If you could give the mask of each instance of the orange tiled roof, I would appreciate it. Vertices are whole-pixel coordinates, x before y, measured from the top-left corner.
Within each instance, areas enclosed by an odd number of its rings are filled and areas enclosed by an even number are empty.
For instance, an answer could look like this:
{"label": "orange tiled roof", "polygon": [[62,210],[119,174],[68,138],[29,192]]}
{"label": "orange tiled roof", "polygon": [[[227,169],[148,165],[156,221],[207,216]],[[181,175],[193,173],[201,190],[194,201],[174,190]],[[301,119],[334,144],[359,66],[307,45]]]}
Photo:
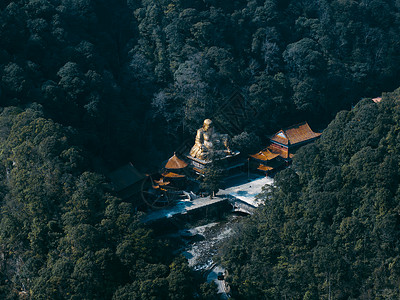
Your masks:
{"label": "orange tiled roof", "polygon": [[186,176],[184,175],[183,175],[171,172],[166,172],[161,175],[165,178],[183,178]]}
{"label": "orange tiled roof", "polygon": [[268,149],[264,149],[256,154],[252,155],[249,156],[258,160],[267,161],[271,160],[275,158],[280,155],[277,153],[273,153]]}
{"label": "orange tiled roof", "polygon": [[273,167],[267,166],[260,164],[257,169],[263,171],[268,171],[273,170]]}
{"label": "orange tiled roof", "polygon": [[268,149],[273,153],[277,154],[283,158],[286,159],[290,157],[289,152],[287,148],[281,148],[277,145],[273,144],[271,144],[266,148]]}
{"label": "orange tiled roof", "polygon": [[307,122],[304,122],[299,124],[295,125],[283,130],[281,130],[271,137],[271,141],[290,146],[313,139],[320,136],[322,134],[313,132]]}
{"label": "orange tiled roof", "polygon": [[165,166],[166,169],[182,169],[188,166],[188,163],[187,163],[181,159],[177,157],[175,153],[174,154],[168,161]]}
{"label": "orange tiled roof", "polygon": [[167,191],[167,189],[162,186],[153,186],[154,189],[162,191]]}
{"label": "orange tiled roof", "polygon": [[164,178],[159,179],[161,180],[154,180],[154,183],[158,186],[165,186],[171,183],[168,181],[164,181]]}

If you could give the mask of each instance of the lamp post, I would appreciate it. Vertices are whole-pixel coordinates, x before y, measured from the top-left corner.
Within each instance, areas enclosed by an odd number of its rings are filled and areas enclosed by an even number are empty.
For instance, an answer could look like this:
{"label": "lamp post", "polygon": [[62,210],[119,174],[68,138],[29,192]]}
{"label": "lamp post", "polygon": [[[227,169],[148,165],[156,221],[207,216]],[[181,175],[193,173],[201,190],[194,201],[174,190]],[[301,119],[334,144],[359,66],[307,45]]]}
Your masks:
{"label": "lamp post", "polygon": [[248,181],[250,181],[249,176],[249,159],[251,158],[246,159],[248,160]]}

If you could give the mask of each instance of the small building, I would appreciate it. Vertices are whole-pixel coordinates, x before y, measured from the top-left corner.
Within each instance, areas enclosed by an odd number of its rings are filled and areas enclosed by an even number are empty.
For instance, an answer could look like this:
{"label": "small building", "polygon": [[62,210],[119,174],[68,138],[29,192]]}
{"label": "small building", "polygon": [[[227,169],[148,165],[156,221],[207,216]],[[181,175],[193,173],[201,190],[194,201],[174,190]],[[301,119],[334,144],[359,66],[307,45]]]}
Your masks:
{"label": "small building", "polygon": [[167,170],[171,172],[179,173],[185,170],[188,165],[188,163],[181,159],[174,153],[174,154],[167,162],[164,167]]}
{"label": "small building", "polygon": [[[134,167],[132,163],[129,163],[111,172],[108,176],[113,186],[114,190],[120,198],[125,201],[132,200],[136,200],[140,198],[140,193],[142,192],[143,184],[145,183],[146,177],[145,175],[141,173]],[[138,205],[140,203],[135,203]]]}
{"label": "small building", "polygon": [[166,178],[162,177],[158,180],[153,180],[152,183],[152,188],[158,190],[162,191],[166,191],[167,190],[167,186],[171,183],[168,181],[164,179]]}
{"label": "small building", "polygon": [[302,123],[298,124],[279,131],[277,133],[270,137],[270,144],[268,148],[272,153],[279,154],[279,156],[287,162],[290,162],[296,150],[301,146],[311,142],[315,140],[320,137],[321,133],[317,133],[312,130],[307,122]]}
{"label": "small building", "polygon": [[248,156],[250,157],[249,164],[249,168],[250,168],[266,175],[268,175],[275,171],[284,166],[284,161],[280,158],[280,154],[271,152],[268,148],[265,149],[255,154],[251,155]]}
{"label": "small building", "polygon": [[177,156],[175,152],[174,155],[170,158],[169,159],[164,166],[163,170],[162,175],[164,182],[169,182],[171,183],[170,187],[183,187],[185,184],[187,178],[186,177],[188,170],[187,168],[189,164],[185,161]]}

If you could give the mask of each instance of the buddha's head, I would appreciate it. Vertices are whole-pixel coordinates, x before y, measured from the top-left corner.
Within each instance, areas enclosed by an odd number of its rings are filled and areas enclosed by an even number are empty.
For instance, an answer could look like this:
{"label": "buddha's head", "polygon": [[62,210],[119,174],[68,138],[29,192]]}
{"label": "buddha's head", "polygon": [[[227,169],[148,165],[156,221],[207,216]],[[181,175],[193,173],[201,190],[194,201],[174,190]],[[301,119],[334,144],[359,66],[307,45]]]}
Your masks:
{"label": "buddha's head", "polygon": [[209,119],[205,119],[203,123],[203,130],[207,132],[208,130],[212,128],[212,121]]}

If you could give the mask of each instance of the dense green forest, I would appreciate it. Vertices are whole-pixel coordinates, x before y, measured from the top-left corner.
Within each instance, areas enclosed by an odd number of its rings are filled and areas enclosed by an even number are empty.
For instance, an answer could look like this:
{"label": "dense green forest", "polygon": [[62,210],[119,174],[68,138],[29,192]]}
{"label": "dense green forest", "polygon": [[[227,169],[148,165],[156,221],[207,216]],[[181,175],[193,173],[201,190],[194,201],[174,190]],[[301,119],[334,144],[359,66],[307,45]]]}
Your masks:
{"label": "dense green forest", "polygon": [[[31,103],[41,103],[46,116],[58,123],[78,129],[83,142],[94,157],[99,157],[112,167],[129,160],[143,168],[160,162],[197,129],[205,118],[219,118],[214,114],[232,91],[238,89],[257,110],[257,117],[242,126],[243,130],[256,133],[263,138],[277,129],[306,119],[320,128],[324,127],[340,109],[349,108],[361,98],[378,95],[383,91],[391,91],[397,88],[400,75],[399,2],[392,0],[335,1],[319,0],[285,1],[267,0],[225,1],[213,0],[103,1],[75,0],[1,1],[0,28],[0,100],[2,106],[24,106]],[[241,132],[230,132],[233,136]]]}
{"label": "dense green forest", "polygon": [[400,89],[391,94],[385,94],[380,105],[368,100],[361,101],[350,111],[341,111],[327,128],[318,142],[301,148],[295,157],[293,167],[282,172],[276,176],[276,186],[264,190],[260,196],[265,202],[265,206],[238,228],[239,235],[226,246],[222,260],[230,271],[231,285],[238,299],[399,299],[400,295],[400,215]]}
{"label": "dense green forest", "polygon": [[174,245],[154,237],[152,231],[143,227],[133,206],[111,195],[108,185],[103,177],[95,173],[81,170],[84,166],[85,154],[79,147],[74,146],[70,130],[45,118],[37,106],[23,110],[10,106],[0,114],[1,208],[0,231],[0,299],[7,299],[187,299],[196,293],[201,300],[203,295],[213,295],[213,287],[206,284],[195,285],[194,275],[187,265],[186,258],[173,256]]}
{"label": "dense green forest", "polygon": [[[315,128],[324,128],[341,109],[349,109],[361,99],[396,89],[400,75],[400,2],[385,0],[237,0],[136,0],[29,0],[5,1],[0,5],[0,299],[69,299],[213,299],[213,286],[199,284],[184,259],[173,255],[173,245],[155,238],[153,232],[142,226],[132,205],[114,197],[102,173],[130,161],[144,171],[153,170],[189,137],[192,144],[194,133],[206,117],[218,121],[231,93],[237,89],[257,112],[240,124],[240,129],[229,132],[234,140],[246,145],[259,138],[264,142],[267,135],[282,127],[307,119]],[[242,227],[243,235],[226,250],[223,259],[232,271],[232,287],[238,297],[252,298],[320,298],[330,294],[337,298],[398,297],[397,226],[398,139],[396,95],[390,95],[378,106],[363,101],[348,113],[339,113],[318,144],[306,148],[298,154],[294,167],[278,176],[276,190],[265,192],[266,209]]]}

